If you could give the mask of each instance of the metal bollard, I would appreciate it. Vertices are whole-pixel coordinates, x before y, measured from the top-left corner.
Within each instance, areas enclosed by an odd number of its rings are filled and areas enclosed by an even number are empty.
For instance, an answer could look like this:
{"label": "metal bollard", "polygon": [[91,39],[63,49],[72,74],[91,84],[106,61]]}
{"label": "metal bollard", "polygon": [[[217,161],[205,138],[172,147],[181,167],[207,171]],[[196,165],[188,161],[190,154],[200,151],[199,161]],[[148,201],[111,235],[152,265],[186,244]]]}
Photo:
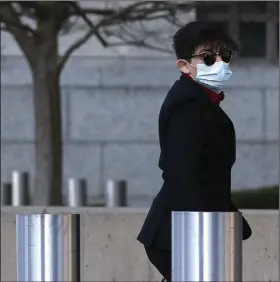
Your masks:
{"label": "metal bollard", "polygon": [[120,180],[116,181],[112,180],[108,180],[106,184],[105,198],[107,207],[123,207],[127,206],[127,184],[125,180]]}
{"label": "metal bollard", "polygon": [[51,281],[56,282],[61,281],[74,281],[80,282],[80,215],[76,214],[26,214],[22,215],[17,215],[17,281],[33,282],[34,281]]}
{"label": "metal bollard", "polygon": [[12,203],[12,184],[8,182],[4,182],[6,183],[3,183],[2,187],[1,196],[1,205],[10,206]]}
{"label": "metal bollard", "polygon": [[80,179],[70,178],[68,181],[68,206],[73,207],[86,206],[87,204],[86,198],[87,192],[87,183],[85,179]]}
{"label": "metal bollard", "polygon": [[172,212],[172,281],[176,281],[180,282],[185,281],[242,281],[242,214],[238,212]]}
{"label": "metal bollard", "polygon": [[30,204],[29,197],[29,176],[28,172],[24,172],[14,171],[12,173],[12,205],[15,206],[19,206],[28,205]]}

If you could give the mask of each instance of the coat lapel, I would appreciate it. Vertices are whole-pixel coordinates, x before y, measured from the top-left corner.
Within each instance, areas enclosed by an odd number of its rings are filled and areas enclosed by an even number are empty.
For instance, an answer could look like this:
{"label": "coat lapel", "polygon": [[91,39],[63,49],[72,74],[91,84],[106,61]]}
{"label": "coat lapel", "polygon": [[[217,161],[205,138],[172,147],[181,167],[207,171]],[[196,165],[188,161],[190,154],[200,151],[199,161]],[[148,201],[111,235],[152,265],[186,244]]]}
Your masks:
{"label": "coat lapel", "polygon": [[212,102],[207,95],[202,89],[203,88],[199,88],[201,94],[199,95],[203,95],[205,101],[208,105],[210,112],[212,112],[215,117],[215,120],[218,127],[223,134],[224,138],[228,141],[226,144],[227,145],[229,150],[233,157],[232,164],[235,162],[236,158],[236,139],[234,126],[231,120],[228,116],[219,105]]}
{"label": "coat lapel", "polygon": [[228,146],[234,156],[233,163],[235,162],[236,156],[236,138],[234,126],[231,120],[228,116],[219,105],[214,104],[210,102],[210,109],[211,107],[213,113],[216,115],[217,119],[217,124],[218,124],[220,128],[224,133],[225,138],[228,140]]}
{"label": "coat lapel", "polygon": [[[203,90],[198,84],[183,76],[181,76],[180,80],[183,84],[182,85],[183,92],[187,94],[190,98],[190,96],[195,97],[201,97],[208,105],[208,107],[216,117],[217,126],[219,126],[220,130],[223,132],[225,137],[228,141],[227,143],[230,151],[234,154],[234,158],[233,162],[235,161],[236,147],[235,133],[234,126],[231,120],[228,116],[222,109],[219,105],[215,104],[211,101],[210,100],[207,95]],[[185,90],[187,89],[188,91]]]}
{"label": "coat lapel", "polygon": [[219,105],[218,105],[211,103],[211,104],[213,111],[217,117],[218,119],[218,121],[225,131],[231,134],[232,136],[232,133],[235,137],[235,133],[234,126],[231,120],[228,116]]}

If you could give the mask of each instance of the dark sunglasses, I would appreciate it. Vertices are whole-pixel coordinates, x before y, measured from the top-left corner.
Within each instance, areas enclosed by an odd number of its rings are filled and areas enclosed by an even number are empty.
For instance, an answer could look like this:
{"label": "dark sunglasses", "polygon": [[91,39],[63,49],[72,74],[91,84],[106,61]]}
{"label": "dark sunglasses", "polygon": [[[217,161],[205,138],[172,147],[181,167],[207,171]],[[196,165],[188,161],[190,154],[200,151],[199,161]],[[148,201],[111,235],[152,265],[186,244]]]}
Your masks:
{"label": "dark sunglasses", "polygon": [[230,62],[232,58],[233,52],[229,50],[222,50],[218,53],[212,52],[203,53],[196,55],[191,56],[191,58],[199,57],[204,61],[205,65],[209,66],[213,65],[216,61],[216,57],[219,55],[221,57],[222,61],[226,63],[230,63]]}

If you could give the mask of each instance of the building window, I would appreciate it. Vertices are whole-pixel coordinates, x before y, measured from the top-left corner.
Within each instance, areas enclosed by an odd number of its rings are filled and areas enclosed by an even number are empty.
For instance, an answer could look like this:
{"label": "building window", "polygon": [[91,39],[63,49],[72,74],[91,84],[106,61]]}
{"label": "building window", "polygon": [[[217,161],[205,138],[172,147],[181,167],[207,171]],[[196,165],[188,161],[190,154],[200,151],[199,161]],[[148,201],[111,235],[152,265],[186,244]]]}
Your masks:
{"label": "building window", "polygon": [[[237,42],[240,48],[240,58],[248,58],[265,59],[271,62],[275,62],[279,56],[279,2],[266,1],[252,2],[243,2],[239,1],[231,2],[219,1],[221,2],[205,1],[205,4],[201,4],[197,9],[197,20],[216,22],[227,22],[226,26],[231,35]],[[278,26],[275,28],[275,24]]]}
{"label": "building window", "polygon": [[249,14],[253,12],[258,15],[265,14],[266,12],[266,2],[264,1],[255,1],[254,3],[250,2],[248,2],[238,1],[234,3],[237,7],[239,13],[242,14]]}
{"label": "building window", "polygon": [[239,23],[239,43],[240,51],[239,56],[241,57],[264,58],[266,55],[266,45],[265,41],[266,35],[266,24],[264,23],[240,22],[242,23]]}
{"label": "building window", "polygon": [[212,22],[210,23],[215,25],[219,28],[226,32],[230,31],[229,30],[229,23],[226,21],[210,21]]}

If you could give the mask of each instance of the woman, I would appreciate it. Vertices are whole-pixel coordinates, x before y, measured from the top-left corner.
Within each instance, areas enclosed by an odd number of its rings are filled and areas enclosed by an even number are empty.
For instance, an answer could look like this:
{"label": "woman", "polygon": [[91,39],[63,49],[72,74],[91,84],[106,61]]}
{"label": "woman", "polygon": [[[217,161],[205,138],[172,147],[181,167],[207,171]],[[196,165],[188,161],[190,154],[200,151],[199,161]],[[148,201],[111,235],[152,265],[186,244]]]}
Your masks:
{"label": "woman", "polygon": [[[161,152],[159,162],[159,168],[163,171],[162,175],[164,182],[162,187],[154,200],[140,233],[137,238],[144,246],[150,260],[163,276],[166,281],[171,281],[171,211],[237,211],[231,201],[231,170],[236,158],[236,144],[234,127],[232,122],[218,104],[224,99],[223,87],[224,81],[228,80],[232,74],[229,68],[233,53],[237,51],[237,45],[226,33],[208,23],[191,22],[179,30],[173,38],[173,45],[177,58],[177,66],[181,73],[180,77],[174,84],[168,93],[163,103],[159,117],[159,135]],[[243,240],[251,237],[251,229],[243,217]]]}

